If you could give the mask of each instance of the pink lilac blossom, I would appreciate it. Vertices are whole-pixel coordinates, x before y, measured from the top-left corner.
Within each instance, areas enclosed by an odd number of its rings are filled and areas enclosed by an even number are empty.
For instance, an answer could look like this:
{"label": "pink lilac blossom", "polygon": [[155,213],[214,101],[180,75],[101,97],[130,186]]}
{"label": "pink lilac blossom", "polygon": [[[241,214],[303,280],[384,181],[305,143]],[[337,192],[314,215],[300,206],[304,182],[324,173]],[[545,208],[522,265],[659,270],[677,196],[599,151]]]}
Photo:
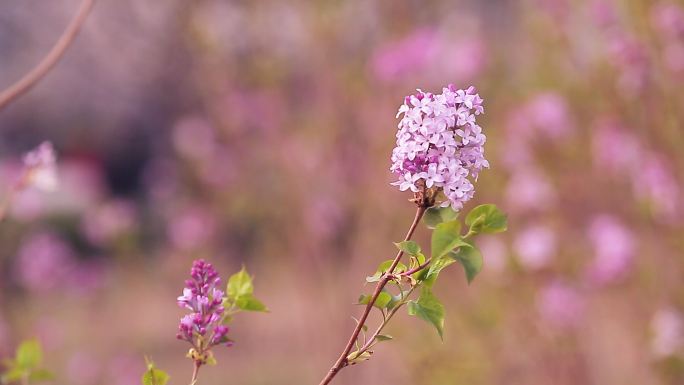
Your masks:
{"label": "pink lilac blossom", "polygon": [[684,347],[684,321],[681,313],[671,308],[664,308],[657,311],[651,322],[652,337],[651,344],[651,351],[658,359],[676,354]]}
{"label": "pink lilac blossom", "polygon": [[548,265],[552,259],[556,251],[557,242],[555,233],[550,229],[541,225],[536,225],[522,230],[516,237],[513,246],[515,252],[518,260],[525,269],[530,270],[538,270]]}
{"label": "pink lilac blossom", "polygon": [[224,317],[224,309],[222,304],[224,293],[218,288],[221,284],[221,280],[212,265],[200,259],[194,262],[190,273],[192,279],[186,280],[182,295],[177,298],[178,305],[192,312],[181,318],[177,339],[188,341],[197,349],[202,350],[221,344],[232,345],[227,337],[228,327],[222,324]]}
{"label": "pink lilac blossom", "polygon": [[56,155],[53,147],[50,142],[42,142],[38,147],[24,155],[23,161],[26,168],[26,182],[29,186],[33,186],[39,189],[47,191],[54,191],[57,187]]}
{"label": "pink lilac blossom", "polygon": [[560,328],[566,328],[578,326],[582,319],[585,307],[585,302],[582,296],[578,290],[566,283],[559,281],[554,281],[539,292],[537,299],[537,307],[542,320],[555,327]]}
{"label": "pink lilac blossom", "polygon": [[563,137],[570,133],[572,127],[569,110],[565,98],[560,94],[553,92],[544,92],[537,95],[528,102],[526,108],[528,119],[528,124],[534,125],[535,130],[551,139],[558,139]]}
{"label": "pink lilac blossom", "polygon": [[616,218],[612,216],[603,214],[594,218],[589,228],[589,238],[592,242],[594,254],[593,260],[589,268],[589,277],[596,283],[603,284],[613,282],[624,277],[631,267],[634,256],[636,251],[634,243],[635,235]]}
{"label": "pink lilac blossom", "polygon": [[399,109],[397,117],[403,115],[398,127],[396,146],[392,152],[390,169],[399,179],[391,185],[398,186],[401,191],[410,190],[417,193],[422,186],[442,191],[447,198],[440,205],[444,207],[450,206],[455,210],[459,210],[474,194],[474,187],[471,179],[476,180],[480,171],[490,166],[484,155],[484,145],[486,138],[476,120],[476,116],[484,112],[482,100],[473,86],[463,90],[450,85],[443,88],[442,93],[437,95],[419,90],[416,94],[407,96],[404,103]]}
{"label": "pink lilac blossom", "polygon": [[632,170],[639,165],[643,151],[642,146],[637,137],[623,127],[616,120],[609,118],[601,118],[594,126],[592,130],[592,143],[593,163],[598,170],[607,171],[616,175],[625,175],[631,173]]}
{"label": "pink lilac blossom", "polygon": [[49,232],[41,232],[30,235],[22,241],[17,257],[16,264],[17,277],[25,287],[33,290],[42,291],[52,290],[58,287],[63,287],[72,271],[75,264],[74,252],[68,244],[56,234]]}
{"label": "pink lilac blossom", "polygon": [[666,219],[673,220],[678,218],[678,211],[680,204],[680,188],[678,182],[674,177],[666,162],[658,155],[650,154],[642,160],[641,171],[638,175],[632,175],[632,184],[637,197],[648,200],[657,215]]}
{"label": "pink lilac blossom", "polygon": [[134,228],[136,221],[136,212],[135,207],[132,202],[121,200],[114,200],[105,203],[98,207],[86,212],[82,220],[82,229],[89,241],[97,245],[102,245],[115,240],[118,237]]}
{"label": "pink lilac blossom", "polygon": [[545,175],[540,171],[532,167],[521,167],[513,171],[506,188],[506,199],[508,207],[516,211],[539,210],[547,209],[554,205],[556,201],[556,190]]}

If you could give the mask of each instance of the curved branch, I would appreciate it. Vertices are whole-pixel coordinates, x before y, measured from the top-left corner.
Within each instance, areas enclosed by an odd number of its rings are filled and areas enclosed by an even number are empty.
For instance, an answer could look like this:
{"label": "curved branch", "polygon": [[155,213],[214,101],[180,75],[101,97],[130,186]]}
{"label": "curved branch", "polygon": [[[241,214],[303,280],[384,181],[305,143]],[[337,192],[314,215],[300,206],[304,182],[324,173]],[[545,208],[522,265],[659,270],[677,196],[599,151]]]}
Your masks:
{"label": "curved branch", "polygon": [[39,64],[15,83],[0,93],[0,111],[14,100],[29,90],[50,71],[64,54],[75,38],[93,6],[95,0],[83,0],[75,16],[55,45],[42,60]]}

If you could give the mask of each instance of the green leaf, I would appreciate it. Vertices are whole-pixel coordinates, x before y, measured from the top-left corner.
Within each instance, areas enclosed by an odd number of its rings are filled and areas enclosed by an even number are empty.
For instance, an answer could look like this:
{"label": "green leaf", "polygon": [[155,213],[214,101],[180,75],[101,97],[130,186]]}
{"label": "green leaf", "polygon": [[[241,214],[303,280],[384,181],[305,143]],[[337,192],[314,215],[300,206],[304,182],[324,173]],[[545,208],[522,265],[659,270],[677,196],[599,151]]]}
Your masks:
{"label": "green leaf", "polygon": [[[388,307],[388,305],[392,303],[394,298],[391,294],[386,291],[381,291],[374,303],[373,306],[382,309]],[[369,303],[373,295],[361,295],[358,300],[358,304],[362,304],[365,305]]]}
{"label": "green leaf", "polygon": [[263,303],[257,299],[251,294],[238,297],[235,303],[238,308],[242,310],[247,311],[268,312],[269,310]]}
{"label": "green leaf", "polygon": [[424,320],[432,324],[438,332],[439,336],[443,339],[444,316],[444,308],[440,301],[434,296],[429,287],[423,285],[419,299],[417,300],[408,302],[408,315],[415,315]]}
{"label": "green leaf", "polygon": [[419,245],[415,242],[413,241],[401,241],[403,242],[395,243],[395,244],[399,250],[400,250],[412,256],[414,256],[420,253],[421,249]]}
{"label": "green leaf", "polygon": [[476,207],[471,210],[466,217],[465,222],[470,228],[470,232],[478,233],[482,232],[487,233],[493,233],[502,232],[507,229],[507,216],[502,212],[493,204],[485,204]]}
{"label": "green leaf", "polygon": [[240,297],[250,295],[252,294],[254,289],[253,286],[252,279],[247,272],[244,265],[241,270],[237,273],[233,274],[229,279],[227,285],[227,294],[230,299],[236,300]]}
{"label": "green leaf", "polygon": [[378,334],[376,337],[376,340],[380,342],[384,341],[388,341],[393,339],[393,337],[389,335]]}
{"label": "green leaf", "polygon": [[442,270],[456,261],[448,254],[445,256],[443,256],[432,262],[431,263],[428,269],[422,270],[426,273],[419,278],[429,287],[432,287],[438,276],[441,271]]}
{"label": "green leaf", "polygon": [[456,221],[446,222],[437,225],[432,235],[431,246],[432,246],[431,253],[433,259],[437,259],[451,251],[456,247],[466,244],[462,239],[460,234],[461,226],[460,222]]}
{"label": "green leaf", "polygon": [[165,372],[161,370],[156,368],[152,362],[148,361],[147,368],[146,372],[142,375],[142,385],[165,385],[169,379],[169,375]]}
{"label": "green leaf", "polygon": [[38,369],[33,371],[32,371],[28,377],[30,383],[31,382],[36,382],[49,381],[54,379],[54,374],[49,371],[45,369]]}
{"label": "green leaf", "polygon": [[357,349],[357,351],[352,352],[347,356],[347,360],[349,364],[353,365],[360,362],[370,359],[372,353],[368,351],[362,352],[364,353],[359,354]]}
{"label": "green leaf", "polygon": [[450,207],[432,207],[427,209],[424,215],[424,221],[428,228],[433,229],[440,223],[454,221],[459,214]]}
{"label": "green leaf", "polygon": [[16,354],[16,365],[21,368],[28,369],[34,369],[40,366],[42,359],[42,349],[40,344],[37,340],[33,339],[22,342],[17,349]]}
{"label": "green leaf", "polygon": [[19,366],[14,366],[9,369],[4,373],[2,375],[2,382],[3,384],[7,383],[18,382],[24,377],[28,370],[18,367]]}
{"label": "green leaf", "polygon": [[[392,264],[394,260],[386,260],[379,265],[374,275],[367,277],[366,280],[368,282],[379,282],[382,277],[388,270]],[[408,270],[405,264],[399,262],[395,268],[394,272],[399,273]]]}
{"label": "green leaf", "polygon": [[449,253],[450,257],[458,261],[464,268],[467,280],[469,284],[482,269],[483,265],[483,258],[479,250],[474,245],[470,245],[467,247],[460,247],[457,251]]}

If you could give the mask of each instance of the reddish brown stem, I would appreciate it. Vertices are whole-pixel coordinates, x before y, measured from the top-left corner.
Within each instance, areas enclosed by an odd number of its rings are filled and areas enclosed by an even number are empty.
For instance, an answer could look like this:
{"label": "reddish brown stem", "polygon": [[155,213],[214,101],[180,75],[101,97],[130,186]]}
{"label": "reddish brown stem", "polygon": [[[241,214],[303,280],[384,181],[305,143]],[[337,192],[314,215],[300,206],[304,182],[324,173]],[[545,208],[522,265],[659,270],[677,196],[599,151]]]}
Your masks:
{"label": "reddish brown stem", "polygon": [[[401,258],[403,255],[403,251],[399,250],[391,265],[378,283],[372,296],[365,308],[363,313],[358,322],[347,344],[337,360],[319,385],[328,385],[340,370],[348,364],[347,358],[357,339],[366,321],[375,302],[385,286],[392,279],[392,275]],[[424,206],[419,206],[417,210],[413,221],[403,241],[408,241],[412,236],[426,209]]]}
{"label": "reddish brown stem", "polygon": [[91,9],[95,0],[83,0],[75,16],[55,45],[41,61],[34,68],[15,83],[0,93],[0,110],[7,106],[11,102],[29,90],[41,79],[49,72],[64,54],[75,38]]}

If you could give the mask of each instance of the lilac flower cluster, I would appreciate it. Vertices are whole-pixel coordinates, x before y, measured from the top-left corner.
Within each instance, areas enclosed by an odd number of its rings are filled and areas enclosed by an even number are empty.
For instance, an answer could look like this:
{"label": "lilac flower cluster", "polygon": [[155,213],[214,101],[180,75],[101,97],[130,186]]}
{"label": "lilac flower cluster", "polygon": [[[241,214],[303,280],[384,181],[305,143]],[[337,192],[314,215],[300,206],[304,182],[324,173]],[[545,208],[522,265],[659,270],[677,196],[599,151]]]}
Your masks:
{"label": "lilac flower cluster", "polygon": [[472,86],[465,90],[456,88],[450,84],[438,95],[417,90],[416,94],[407,96],[404,103],[399,109],[397,117],[404,115],[398,126],[396,146],[392,153],[390,170],[397,175],[398,180],[391,185],[399,186],[400,191],[410,190],[415,193],[427,189],[433,189],[444,193],[446,200],[440,204],[444,207],[450,206],[455,210],[459,210],[474,194],[474,187],[470,177],[476,180],[481,169],[490,167],[484,156],[484,145],[486,138],[480,126],[476,124],[476,115],[483,113],[483,101]]}
{"label": "lilac flower cluster", "polygon": [[24,155],[23,162],[27,171],[26,182],[30,185],[46,191],[52,191],[56,189],[57,185],[56,155],[53,147],[50,142],[42,142],[38,147]]}
{"label": "lilac flower cluster", "polygon": [[229,328],[221,324],[224,316],[224,308],[222,304],[224,292],[217,288],[221,284],[221,280],[211,264],[201,260],[194,261],[191,271],[191,279],[186,281],[182,296],[177,299],[179,306],[186,308],[192,312],[181,319],[177,338],[191,343],[200,353],[211,347],[225,342],[230,345],[227,335]]}

